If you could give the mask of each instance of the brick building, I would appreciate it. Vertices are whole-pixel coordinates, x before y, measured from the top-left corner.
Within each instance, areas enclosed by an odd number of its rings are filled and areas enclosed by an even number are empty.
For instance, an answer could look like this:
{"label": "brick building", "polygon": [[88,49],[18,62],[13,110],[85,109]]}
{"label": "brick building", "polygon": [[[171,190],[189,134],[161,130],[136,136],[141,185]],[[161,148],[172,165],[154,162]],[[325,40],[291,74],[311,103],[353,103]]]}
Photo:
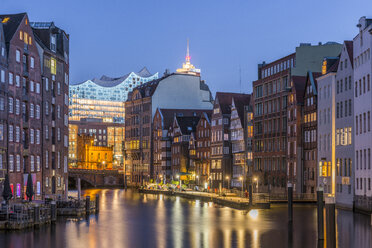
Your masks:
{"label": "brick building", "polygon": [[[41,62],[41,85],[42,105],[33,107],[36,109],[36,113],[41,112],[41,131],[41,142],[43,170],[42,168],[43,182],[43,192],[45,196],[56,195],[64,195],[67,190],[68,182],[68,108],[69,99],[68,97],[69,85],[69,35],[59,28],[52,22],[33,22],[29,24],[32,27]],[[30,92],[34,90],[31,83]],[[36,84],[36,91],[40,90]],[[30,112],[33,108],[31,104]],[[33,159],[31,155],[31,164]]]}
{"label": "brick building", "polygon": [[287,121],[287,140],[288,144],[287,159],[287,172],[288,180],[293,186],[294,192],[299,193],[303,192],[302,188],[303,184],[303,179],[302,162],[303,154],[302,147],[303,149],[302,130],[302,116],[303,100],[306,81],[306,77],[298,76],[293,76],[291,80],[290,87],[290,91],[288,96],[287,111],[288,120]]}
{"label": "brick building", "polygon": [[254,109],[254,137],[255,141],[254,148],[254,172],[258,178],[260,191],[267,192],[276,192],[281,193],[286,191],[287,181],[287,146],[287,111],[288,95],[290,91],[290,83],[293,76],[306,76],[307,71],[321,72],[323,58],[329,56],[336,56],[340,53],[342,45],[334,42],[327,42],[329,43],[312,46],[311,44],[301,44],[296,48],[296,52],[268,64],[264,63],[258,65],[258,80],[253,82]]}
{"label": "brick building", "polygon": [[170,181],[172,176],[171,169],[171,145],[172,141],[170,137],[167,136],[169,128],[172,124],[175,116],[183,117],[200,116],[204,112],[210,112],[210,110],[188,109],[160,109],[158,108],[155,113],[153,120],[153,177],[157,183],[164,179],[165,183]]}

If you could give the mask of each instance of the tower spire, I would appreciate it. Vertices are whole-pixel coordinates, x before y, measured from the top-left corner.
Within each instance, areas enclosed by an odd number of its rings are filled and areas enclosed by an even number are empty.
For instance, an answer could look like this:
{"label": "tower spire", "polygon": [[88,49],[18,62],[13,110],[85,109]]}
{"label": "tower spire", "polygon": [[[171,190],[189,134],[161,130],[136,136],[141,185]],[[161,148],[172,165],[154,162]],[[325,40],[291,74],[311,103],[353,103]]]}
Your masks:
{"label": "tower spire", "polygon": [[187,51],[186,58],[186,62],[190,62],[189,47],[189,38],[187,38]]}

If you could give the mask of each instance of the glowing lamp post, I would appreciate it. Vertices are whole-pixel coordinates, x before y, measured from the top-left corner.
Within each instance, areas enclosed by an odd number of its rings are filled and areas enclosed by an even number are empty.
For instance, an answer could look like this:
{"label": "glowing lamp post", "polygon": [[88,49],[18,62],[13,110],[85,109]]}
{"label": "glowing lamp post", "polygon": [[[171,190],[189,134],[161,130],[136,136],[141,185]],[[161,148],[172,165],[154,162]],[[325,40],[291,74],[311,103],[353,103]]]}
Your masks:
{"label": "glowing lamp post", "polygon": [[226,180],[228,180],[228,189],[230,189],[230,180],[229,176],[226,176]]}
{"label": "glowing lamp post", "polygon": [[254,181],[255,183],[256,181],[256,193],[258,193],[258,180],[255,176]]}
{"label": "glowing lamp post", "polygon": [[179,180],[179,185],[180,187],[179,191],[181,191],[181,185],[182,187],[181,182],[181,180],[180,175],[177,175],[177,177]]}
{"label": "glowing lamp post", "polygon": [[242,187],[242,193],[244,191],[243,188],[244,184],[243,186],[243,177],[240,177],[239,180],[241,181]]}

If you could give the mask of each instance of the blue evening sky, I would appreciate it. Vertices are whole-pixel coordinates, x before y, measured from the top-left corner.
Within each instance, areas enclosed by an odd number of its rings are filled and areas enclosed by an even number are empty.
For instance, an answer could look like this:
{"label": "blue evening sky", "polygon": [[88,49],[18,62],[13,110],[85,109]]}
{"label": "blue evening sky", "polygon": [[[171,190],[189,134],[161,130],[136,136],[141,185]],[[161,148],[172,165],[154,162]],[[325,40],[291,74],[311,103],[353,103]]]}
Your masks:
{"label": "blue evening sky", "polygon": [[[123,75],[131,71],[139,71],[144,65],[152,72],[159,72],[161,76],[167,68],[174,72],[183,63],[186,51],[186,39],[190,39],[191,62],[202,71],[202,78],[206,80],[212,91],[251,92],[251,82],[257,79],[257,64],[263,61],[269,62],[293,52],[296,46],[302,42],[313,43],[332,41],[341,42],[346,39],[353,39],[357,32],[356,25],[361,15],[372,16],[372,1],[346,0],[266,0],[262,1],[246,0],[151,0],[9,0],[0,0],[0,14],[24,12],[28,12],[30,21],[54,21],[56,25],[70,34],[70,82],[79,82],[106,74],[114,77]],[[239,68],[241,68],[241,88],[239,81]]]}

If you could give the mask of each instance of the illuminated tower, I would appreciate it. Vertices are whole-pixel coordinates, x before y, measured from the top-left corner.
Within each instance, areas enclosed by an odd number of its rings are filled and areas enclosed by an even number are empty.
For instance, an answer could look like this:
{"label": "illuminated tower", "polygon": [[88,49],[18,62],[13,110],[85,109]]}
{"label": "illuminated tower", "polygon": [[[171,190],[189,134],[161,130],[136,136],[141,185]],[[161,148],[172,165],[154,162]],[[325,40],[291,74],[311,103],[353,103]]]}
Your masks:
{"label": "illuminated tower", "polygon": [[197,69],[190,63],[189,46],[189,40],[187,40],[187,53],[185,59],[185,63],[183,63],[182,68],[177,69],[177,72],[186,74],[190,74],[198,76],[200,76],[201,69]]}

